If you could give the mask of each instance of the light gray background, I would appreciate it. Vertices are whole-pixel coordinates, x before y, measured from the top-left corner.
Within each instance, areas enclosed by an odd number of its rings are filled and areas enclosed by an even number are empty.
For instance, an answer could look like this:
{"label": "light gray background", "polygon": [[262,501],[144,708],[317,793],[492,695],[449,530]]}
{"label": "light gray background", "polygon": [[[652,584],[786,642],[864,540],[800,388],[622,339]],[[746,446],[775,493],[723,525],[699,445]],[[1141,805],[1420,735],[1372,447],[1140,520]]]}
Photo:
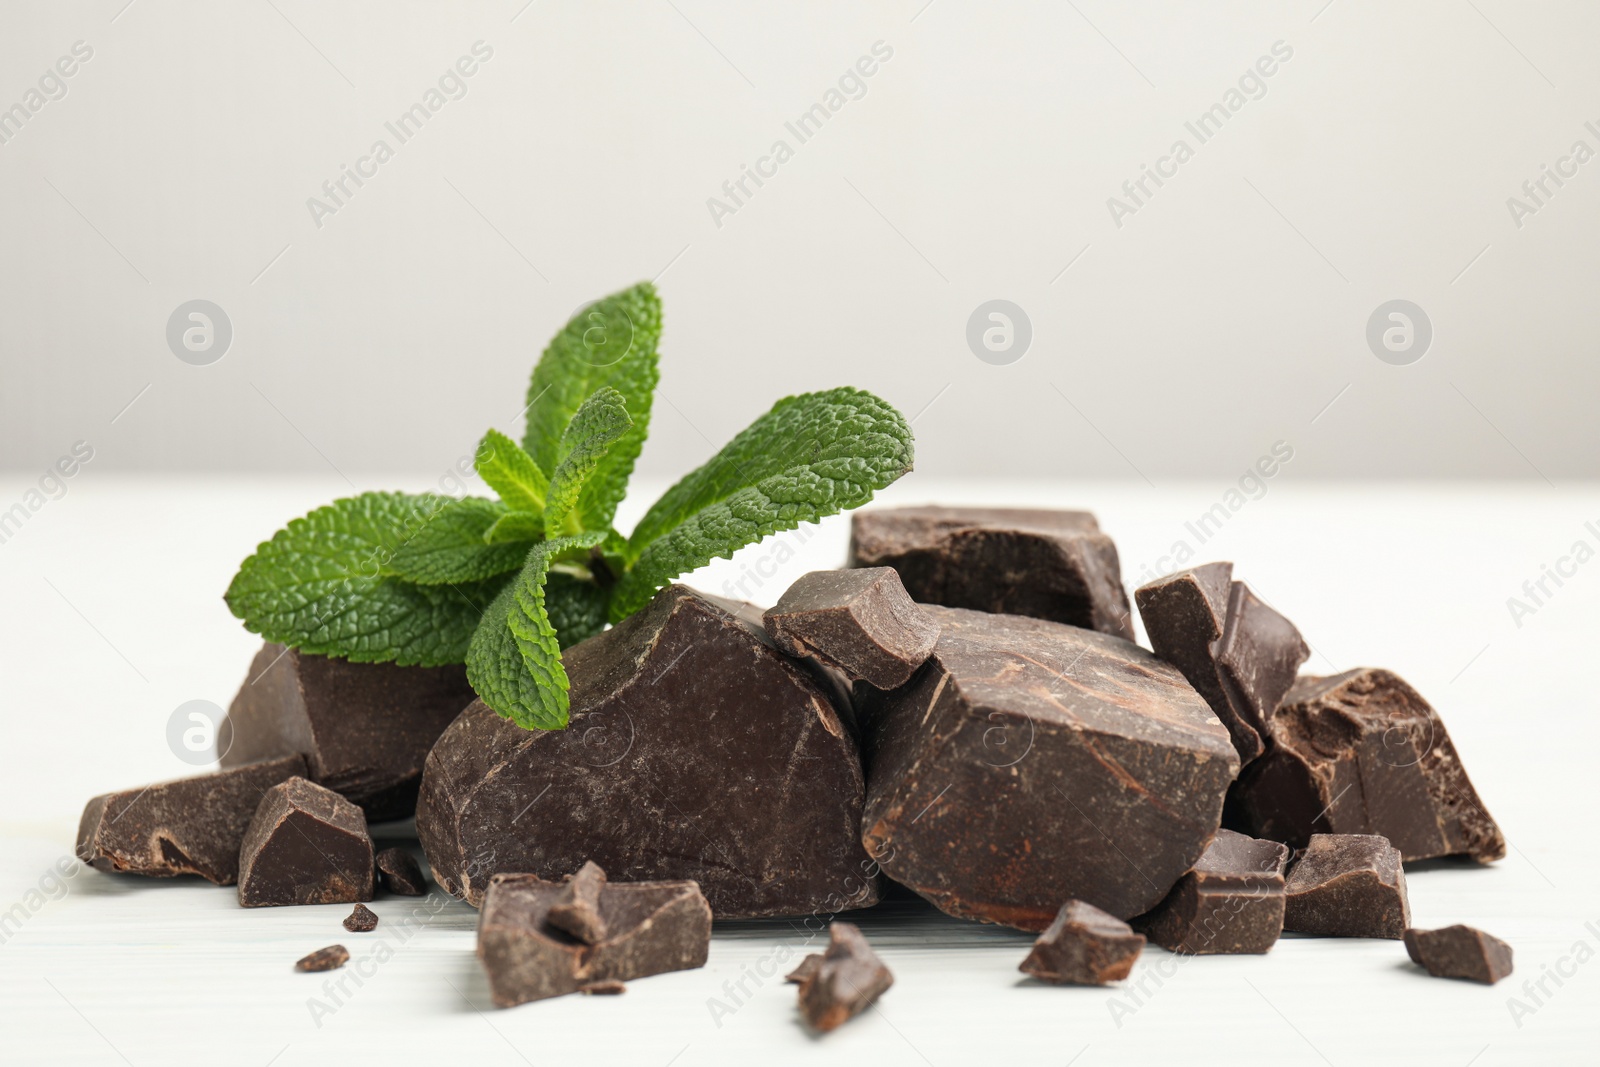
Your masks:
{"label": "light gray background", "polygon": [[[1462,0],[1408,3],[906,3],[749,5],[691,0],[609,4],[103,1],[7,4],[0,11],[0,108],[16,103],[77,40],[94,55],[0,150],[0,467],[38,473],[82,438],[95,446],[94,470],[336,472],[365,489],[379,471],[432,476],[466,454],[489,424],[514,433],[528,370],[547,338],[583,300],[656,276],[666,304],[662,389],[641,471],[658,478],[682,473],[784,393],[850,383],[878,391],[916,419],[920,471],[936,475],[1092,476],[1150,480],[1235,476],[1281,439],[1294,445],[1293,477],[1479,476],[1553,481],[1597,474],[1597,159],[1517,227],[1506,201],[1600,124],[1600,4]],[[1139,212],[1114,225],[1106,200],[1160,156],[1278,40],[1294,54]],[[1422,305],[1434,323],[1433,348],[1413,366],[1384,365],[1365,346],[1368,314],[1396,297]],[[211,367],[180,363],[163,339],[169,313],[194,298],[216,301],[233,320],[233,347]],[[1033,321],[1032,350],[1009,367],[981,363],[964,341],[971,310],[994,297],[1017,302]],[[384,129],[480,39],[494,57],[403,147]],[[784,129],[880,40],[894,57],[805,145]],[[319,229],[305,202],[382,136],[397,153]],[[719,228],[706,201],[782,137],[796,154]]]}

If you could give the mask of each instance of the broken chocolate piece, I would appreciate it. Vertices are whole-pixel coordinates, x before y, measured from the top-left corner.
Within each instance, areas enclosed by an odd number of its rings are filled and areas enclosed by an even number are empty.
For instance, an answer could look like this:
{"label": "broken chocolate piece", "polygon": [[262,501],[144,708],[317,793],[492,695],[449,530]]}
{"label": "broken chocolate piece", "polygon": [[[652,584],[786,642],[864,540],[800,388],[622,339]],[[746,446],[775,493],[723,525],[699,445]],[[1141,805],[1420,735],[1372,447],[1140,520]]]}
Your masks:
{"label": "broken chocolate piece", "polygon": [[819,1032],[829,1032],[868,1008],[893,984],[893,974],[871,948],[857,926],[847,922],[835,921],[830,924],[830,943],[814,970],[802,979],[798,992],[800,1010],[807,1023]]}
{"label": "broken chocolate piece", "polygon": [[1470,926],[1460,924],[1433,930],[1407,929],[1404,933],[1404,942],[1410,958],[1434,976],[1469,980],[1493,985],[1513,972],[1513,955],[1511,947],[1506,942]]}
{"label": "broken chocolate piece", "polygon": [[241,843],[239,862],[239,901],[245,907],[308,904],[349,903],[372,900],[375,873],[373,849],[360,808],[340,795],[297,776],[267,790]]}
{"label": "broken chocolate piece", "polygon": [[860,709],[872,756],[862,842],[887,873],[952,915],[1041,931],[1054,920],[1064,899],[1084,900],[1122,919],[1152,908],[1199,857],[1218,826],[1224,795],[1240,764],[1225,729],[1176,668],[1135,645],[1110,636],[1043,620],[926,606],[943,631],[933,654],[911,683],[891,693],[871,693]]}
{"label": "broken chocolate piece", "polygon": [[75,851],[79,859],[101,871],[161,877],[195,874],[221,886],[237,882],[240,844],[264,793],[273,786],[306,770],[303,758],[293,756],[96,797],[86,804],[79,826]]}
{"label": "broken chocolate piece", "polygon": [[1134,634],[1116,547],[1089,512],[982,508],[907,507],[858,511],[852,517],[851,567],[894,567],[912,599],[918,603],[1043,618],[1111,634],[1132,641]]}
{"label": "broken chocolate piece", "polygon": [[1295,680],[1296,672],[1310,652],[1295,626],[1255,596],[1245,583],[1231,580],[1232,564],[1223,561],[1185,570],[1138,588],[1135,598],[1155,653],[1179,668],[1228,729],[1243,764],[1259,757],[1265,746],[1266,721]]}
{"label": "broken chocolate piece", "polygon": [[1270,950],[1284,929],[1285,889],[1284,869],[1290,851],[1278,842],[1258,840],[1225,829],[1220,831],[1190,872],[1183,877],[1160,905],[1132,924],[1155,943],[1174,952],[1186,954],[1262,954]]}
{"label": "broken chocolate piece", "polygon": [[548,911],[563,897],[566,886],[521,874],[497,874],[489,879],[479,919],[477,953],[487,975],[494,1004],[500,1007],[577,992],[596,982],[623,982],[665,972],[702,967],[708,957],[712,911],[693,881],[621,883],[609,880],[600,888],[599,905],[608,936],[592,945],[583,944],[549,922]]}
{"label": "broken chocolate piece", "polygon": [[344,946],[336,944],[315,951],[301,958],[295,965],[296,970],[304,972],[321,972],[340,968],[349,960],[350,954]]}
{"label": "broken chocolate piece", "polygon": [[426,894],[426,883],[420,866],[407,848],[392,847],[376,852],[375,864],[383,891],[397,895],[420,896]]}
{"label": "broken chocolate piece", "polygon": [[619,881],[695,878],[719,918],[791,915],[868,906],[878,899],[878,878],[858,839],[864,781],[855,743],[826,692],[802,665],[771,646],[755,610],[673,584],[616,627],[566,649],[562,657],[570,683],[570,726],[560,731],[523,730],[478,701],[448,728],[427,759],[416,829],[437,880],[448,891],[478,905],[489,874],[497,871],[534,873],[553,880],[593,859]]}
{"label": "broken chocolate piece", "polygon": [[217,744],[223,768],[299,752],[306,757],[310,779],[360,804],[371,822],[412,816],[422,768],[429,749],[444,729],[475,697],[462,666],[420,667],[378,663],[354,663],[344,659],[313,655],[268,642],[258,653],[218,732]]}
{"label": "broken chocolate piece", "polygon": [[786,983],[802,984],[812,976],[820,965],[824,956],[820,953],[812,953],[805,956],[795,968],[784,977]]}
{"label": "broken chocolate piece", "polygon": [[378,926],[378,916],[363,904],[357,903],[352,912],[343,922],[344,928],[351,932],[370,932]]}
{"label": "broken chocolate piece", "polygon": [[606,980],[587,983],[579,987],[578,992],[587,995],[619,995],[626,992],[626,986],[624,982],[616,980]]}
{"label": "broken chocolate piece", "polygon": [[606,925],[599,907],[599,899],[606,882],[606,873],[594,862],[586,862],[580,870],[566,881],[560,894],[548,913],[548,922],[588,945],[605,939]]}
{"label": "broken chocolate piece", "polygon": [[1100,985],[1124,979],[1128,976],[1145,943],[1145,938],[1116,917],[1082,901],[1070,900],[1064,904],[1053,922],[1038,938],[1019,970],[1050,983]]}
{"label": "broken chocolate piece", "polygon": [[1388,839],[1407,861],[1464,853],[1484,864],[1504,857],[1505,839],[1476,794],[1439,716],[1413,688],[1389,671],[1364,668],[1329,677],[1301,676],[1269,721],[1270,745],[1266,754],[1246,768],[1230,795],[1226,825],[1303,848],[1315,833],[1380,835]]}
{"label": "broken chocolate piece", "polygon": [[1409,910],[1401,854],[1383,837],[1372,835],[1336,835],[1316,834],[1290,870],[1285,887],[1285,930],[1314,935],[1401,939],[1409,925]]}
{"label": "broken chocolate piece", "polygon": [[889,567],[811,572],[799,578],[764,617],[765,629],[782,651],[797,657],[812,656],[855,681],[863,681],[884,690],[904,684],[930,654],[938,638],[938,628],[908,596],[897,573]]}

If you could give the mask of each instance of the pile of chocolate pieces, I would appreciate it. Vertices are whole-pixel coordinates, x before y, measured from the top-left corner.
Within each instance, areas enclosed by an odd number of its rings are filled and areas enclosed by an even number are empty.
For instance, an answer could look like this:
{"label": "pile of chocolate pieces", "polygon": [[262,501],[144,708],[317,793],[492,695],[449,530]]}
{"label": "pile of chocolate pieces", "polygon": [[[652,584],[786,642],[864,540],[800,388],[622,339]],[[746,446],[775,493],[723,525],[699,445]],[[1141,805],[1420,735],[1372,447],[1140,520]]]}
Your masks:
{"label": "pile of chocolate pieces", "polygon": [[[1309,652],[1297,629],[1219,562],[1183,570],[1138,589],[1134,597],[1154,651],[1137,646],[1115,546],[1086,512],[918,507],[856,513],[848,569],[804,575],[769,612],[672,584],[635,616],[565,651],[572,724],[561,732],[523,731],[474,699],[461,669],[354,664],[269,645],[260,651],[219,735],[220,772],[92,799],[82,816],[77,855],[100,870],[237,883],[242,906],[368,901],[378,889],[420,893],[424,882],[407,852],[374,854],[366,822],[415,817],[416,836],[438,885],[481,909],[478,952],[500,1006],[574,992],[620,992],[627,980],[704,964],[714,918],[831,917],[877,903],[892,879],[951,915],[1041,933],[1021,970],[1049,982],[1101,984],[1126,978],[1147,939],[1179,954],[1266,953],[1282,933],[1398,939],[1429,973],[1492,982],[1510,973],[1510,948],[1474,928],[1411,929],[1402,862],[1458,855],[1486,864],[1505,855],[1504,838],[1474,791],[1437,712],[1397,674],[1367,667],[1328,677],[1297,675]],[[893,979],[854,925],[833,922],[828,946],[794,973],[803,1018],[827,1030],[868,1007]]]}

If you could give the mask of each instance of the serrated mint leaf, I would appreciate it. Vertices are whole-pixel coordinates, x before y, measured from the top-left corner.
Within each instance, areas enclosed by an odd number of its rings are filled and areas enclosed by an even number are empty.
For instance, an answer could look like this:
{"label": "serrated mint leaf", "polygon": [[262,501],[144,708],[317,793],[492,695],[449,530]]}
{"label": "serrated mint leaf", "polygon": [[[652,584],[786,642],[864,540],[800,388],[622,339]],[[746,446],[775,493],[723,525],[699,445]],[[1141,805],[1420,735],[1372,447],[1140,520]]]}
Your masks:
{"label": "serrated mint leaf", "polygon": [[530,542],[544,539],[544,516],[538,512],[515,511],[502,514],[483,535],[485,543],[495,545],[510,542]]}
{"label": "serrated mint leaf", "polygon": [[244,561],[224,597],[228,605],[252,632],[310,653],[344,657],[357,662],[393,662],[403,665],[434,666],[462,662],[482,613],[508,579],[504,577],[446,585],[419,585],[383,575],[398,549],[450,501],[448,496],[366,493],[321,507],[291,522]]}
{"label": "serrated mint leaf", "polygon": [[560,658],[560,642],[547,614],[545,585],[550,565],[559,555],[595,546],[604,535],[586,534],[539,543],[530,550],[522,570],[489,606],[467,652],[467,678],[477,694],[496,713],[526,729],[562,729],[568,724],[568,680]]}
{"label": "serrated mint leaf", "polygon": [[603,387],[588,397],[574,415],[563,434],[558,453],[558,463],[551,477],[544,515],[546,536],[552,537],[607,525],[609,518],[592,521],[579,508],[580,495],[616,442],[630,430],[633,424],[621,393],[610,387]]}
{"label": "serrated mint leaf", "polygon": [[641,520],[628,542],[635,561],[613,592],[610,617],[616,622],[644,606],[659,588],[681,575],[772,534],[861,505],[913,467],[914,451],[911,429],[897,409],[870,393],[848,387],[785,398],[728,444],[714,458],[670,489]]}
{"label": "serrated mint leaf", "polygon": [[419,584],[430,585],[475,581],[519,570],[526,555],[528,544],[489,544],[485,534],[509,514],[502,503],[486,499],[469,497],[445,502],[418,530],[399,545],[384,569],[384,574]]}
{"label": "serrated mint leaf", "polygon": [[478,473],[512,511],[537,513],[543,510],[548,486],[546,474],[530,456],[510,438],[491,428],[484,436],[475,455],[475,466]]}
{"label": "serrated mint leaf", "polygon": [[657,349],[661,326],[661,305],[653,285],[647,281],[591,304],[575,315],[553,339],[533,371],[527,395],[527,427],[523,444],[544,472],[552,477],[561,458],[561,439],[568,424],[583,402],[599,388],[611,386],[621,394],[634,425],[611,448],[582,489],[578,509],[590,528],[602,529],[610,526],[646,436],[655,388],[658,382]]}

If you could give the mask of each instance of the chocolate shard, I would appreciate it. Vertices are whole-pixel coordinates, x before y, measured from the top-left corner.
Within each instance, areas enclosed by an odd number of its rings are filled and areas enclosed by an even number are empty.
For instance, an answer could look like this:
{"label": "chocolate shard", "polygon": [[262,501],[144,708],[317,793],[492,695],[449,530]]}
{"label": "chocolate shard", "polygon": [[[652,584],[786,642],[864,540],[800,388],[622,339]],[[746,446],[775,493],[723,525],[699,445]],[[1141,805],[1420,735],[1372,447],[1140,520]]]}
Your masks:
{"label": "chocolate shard", "polygon": [[1272,948],[1284,928],[1285,898],[1284,870],[1290,851],[1281,843],[1259,840],[1224,829],[1220,830],[1193,868],[1155,909],[1132,924],[1156,944],[1181,954],[1264,954]]}
{"label": "chocolate shard", "polygon": [[1053,984],[1103,985],[1126,978],[1143,949],[1145,938],[1131,929],[1128,924],[1085,902],[1070,899],[1064,904],[1053,922],[1040,936],[1018,970]]}
{"label": "chocolate shard", "polygon": [[808,1024],[818,1032],[830,1032],[867,1009],[893,984],[893,974],[871,948],[857,926],[847,922],[835,921],[830,924],[830,942],[815,968],[801,980],[798,995],[800,1011]]}
{"label": "chocolate shard", "polygon": [[349,960],[350,954],[344,946],[336,944],[315,951],[299,959],[295,965],[296,970],[304,972],[321,972],[340,968]]}
{"label": "chocolate shard", "polygon": [[824,956],[820,953],[812,953],[805,956],[795,968],[784,977],[786,983],[802,984],[812,976],[821,964]]}
{"label": "chocolate shard", "polygon": [[1285,891],[1285,930],[1315,935],[1401,939],[1409,925],[1409,909],[1401,854],[1385,838],[1374,835],[1333,835],[1315,834],[1288,874]]}
{"label": "chocolate shard", "polygon": [[1512,947],[1500,939],[1467,925],[1454,925],[1432,930],[1407,929],[1404,933],[1404,942],[1410,958],[1434,976],[1469,980],[1491,985],[1510,975],[1514,969]]}
{"label": "chocolate shard", "polygon": [[775,649],[761,627],[759,611],[674,585],[657,594],[649,606],[609,630],[567,649],[562,657],[570,682],[570,726],[562,731],[525,731],[476,702],[449,727],[427,759],[416,827],[436,880],[449,891],[479,904],[487,875],[498,871],[534,873],[553,880],[592,859],[620,881],[694,878],[719,918],[791,915],[867,906],[878,901],[878,872],[861,848],[859,832],[864,781],[857,749],[828,693],[801,664]]}
{"label": "chocolate shard", "polygon": [[357,902],[350,916],[345,919],[342,924],[347,931],[354,932],[370,932],[376,928],[379,922],[378,916],[363,904]]}
{"label": "chocolate shard", "polygon": [[1228,728],[1242,762],[1247,764],[1265,751],[1266,722],[1295,681],[1297,670],[1309,655],[1309,649],[1293,624],[1257,597],[1245,583],[1231,580],[1232,563],[1220,562],[1189,569],[1145,585],[1136,591],[1135,598],[1155,653],[1178,667]]}
{"label": "chocolate shard", "polygon": [[1230,795],[1226,825],[1303,848],[1315,833],[1383,835],[1409,861],[1463,853],[1484,864],[1504,857],[1506,845],[1500,830],[1478,797],[1439,716],[1415,690],[1390,671],[1363,668],[1328,677],[1302,676],[1269,721],[1270,750],[1246,769]]}
{"label": "chocolate shard", "polygon": [[408,818],[413,814],[422,767],[429,750],[444,728],[475,698],[463,666],[413,667],[382,663],[354,663],[344,659],[308,654],[268,642],[258,653],[218,732],[217,744],[223,768],[295,753],[305,755],[310,779],[360,804],[371,822]]}
{"label": "chocolate shard", "polygon": [[1132,641],[1134,636],[1128,601],[1121,583],[1119,558],[1113,541],[1100,531],[1094,515],[1084,511],[927,507],[858,510],[852,517],[851,567],[893,567],[913,600],[919,603],[1041,618],[1104,632]]}
{"label": "chocolate shard", "polygon": [[1053,921],[1063,900],[1080,899],[1123,919],[1147,911],[1194,864],[1217,828],[1226,791],[1240,764],[1225,729],[1176,668],[1128,641],[1044,620],[926,606],[942,630],[937,649],[910,684],[890,693],[870,694],[860,709],[872,756],[862,841],[887,874],[953,915],[1041,931]]}
{"label": "chocolate shard", "polygon": [[599,907],[607,929],[606,938],[588,946],[549,922],[549,909],[562,899],[566,886],[523,874],[496,874],[489,879],[479,919],[477,953],[487,975],[494,1004],[501,1007],[578,992],[597,983],[624,982],[665,972],[702,967],[707,959],[711,929],[711,909],[693,881],[620,883],[608,880],[600,890]]}
{"label": "chocolate shard", "polygon": [[374,853],[361,808],[338,794],[297,776],[269,789],[262,799],[241,844],[239,859],[239,902],[244,907],[309,904],[345,903],[372,900],[375,877]]}
{"label": "chocolate shard", "polygon": [[905,683],[931,652],[938,638],[938,628],[909,597],[896,571],[886,567],[811,572],[799,578],[764,616],[765,629],[780,649],[793,656],[815,658],[851,678],[887,690]]}
{"label": "chocolate shard", "polygon": [[240,844],[264,793],[271,787],[305,771],[304,759],[296,755],[96,797],[87,802],[80,821],[75,849],[77,858],[101,871],[159,877],[195,874],[219,885],[233,885],[238,878]]}
{"label": "chocolate shard", "polygon": [[385,892],[398,895],[421,896],[426,893],[426,882],[419,864],[407,848],[393,847],[376,852],[375,863],[381,886]]}
{"label": "chocolate shard", "polygon": [[603,869],[591,861],[586,863],[566,881],[559,896],[548,912],[548,922],[586,944],[594,944],[606,938],[606,925],[599,906],[600,895],[606,883],[606,875]]}

